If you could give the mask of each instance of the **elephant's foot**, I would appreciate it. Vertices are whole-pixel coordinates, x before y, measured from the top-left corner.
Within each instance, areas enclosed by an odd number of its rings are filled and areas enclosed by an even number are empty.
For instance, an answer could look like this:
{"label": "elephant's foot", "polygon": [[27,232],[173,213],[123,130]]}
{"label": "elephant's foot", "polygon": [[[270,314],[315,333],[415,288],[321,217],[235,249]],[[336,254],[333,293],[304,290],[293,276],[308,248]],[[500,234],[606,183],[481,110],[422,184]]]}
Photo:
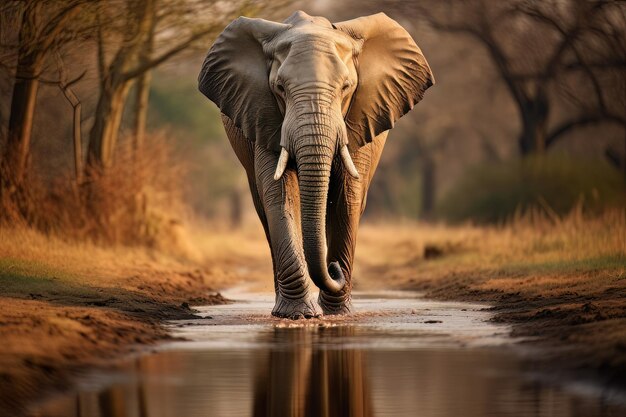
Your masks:
{"label": "elephant's foot", "polygon": [[349,293],[344,293],[336,295],[331,294],[320,290],[318,302],[322,310],[325,315],[347,315],[353,313],[353,307],[351,301],[351,297]]}
{"label": "elephant's foot", "polygon": [[313,295],[306,293],[303,297],[294,299],[287,298],[279,293],[276,297],[276,302],[272,312],[273,316],[295,320],[304,318],[308,319],[321,316],[322,312]]}

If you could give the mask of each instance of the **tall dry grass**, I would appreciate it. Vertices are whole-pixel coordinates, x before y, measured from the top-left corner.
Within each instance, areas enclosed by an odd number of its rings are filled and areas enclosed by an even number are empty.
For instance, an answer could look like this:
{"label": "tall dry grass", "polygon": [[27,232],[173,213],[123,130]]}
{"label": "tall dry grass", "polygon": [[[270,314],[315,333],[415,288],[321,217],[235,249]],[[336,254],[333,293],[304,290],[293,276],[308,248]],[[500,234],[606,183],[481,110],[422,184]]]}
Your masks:
{"label": "tall dry grass", "polygon": [[71,176],[62,176],[49,182],[33,175],[25,179],[25,184],[18,193],[3,192],[1,222],[4,227],[33,228],[43,233],[78,240],[83,240],[114,245],[145,245],[150,247],[177,248],[184,244],[182,221],[187,213],[183,197],[186,170],[185,164],[178,155],[164,133],[154,133],[147,140],[144,149],[137,151],[131,149],[130,140],[124,141],[118,150],[112,165],[105,170],[91,170],[86,173],[84,181],[80,184]]}
{"label": "tall dry grass", "polygon": [[365,287],[404,285],[409,281],[442,280],[464,277],[496,276],[505,277],[527,277],[547,275],[561,276],[565,280],[571,277],[591,274],[595,271],[613,271],[618,274],[626,272],[626,209],[611,209],[599,214],[590,214],[579,206],[564,216],[548,215],[545,210],[538,208],[519,213],[508,222],[497,225],[455,225],[414,223],[386,224],[366,224],[360,229],[356,260],[356,275],[362,279]]}

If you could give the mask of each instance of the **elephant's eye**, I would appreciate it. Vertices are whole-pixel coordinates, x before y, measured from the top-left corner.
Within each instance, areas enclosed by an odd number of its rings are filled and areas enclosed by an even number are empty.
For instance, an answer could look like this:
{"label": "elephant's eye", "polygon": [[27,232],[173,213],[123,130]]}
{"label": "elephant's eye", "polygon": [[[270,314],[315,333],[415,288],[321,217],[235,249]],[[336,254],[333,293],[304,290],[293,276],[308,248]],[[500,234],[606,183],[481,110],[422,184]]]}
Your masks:
{"label": "elephant's eye", "polygon": [[285,94],[285,89],[282,83],[281,82],[277,82],[276,85],[276,89],[281,96],[284,96]]}
{"label": "elephant's eye", "polygon": [[343,87],[342,88],[342,92],[344,92],[344,93],[349,89],[351,85],[350,81],[346,80],[344,83]]}

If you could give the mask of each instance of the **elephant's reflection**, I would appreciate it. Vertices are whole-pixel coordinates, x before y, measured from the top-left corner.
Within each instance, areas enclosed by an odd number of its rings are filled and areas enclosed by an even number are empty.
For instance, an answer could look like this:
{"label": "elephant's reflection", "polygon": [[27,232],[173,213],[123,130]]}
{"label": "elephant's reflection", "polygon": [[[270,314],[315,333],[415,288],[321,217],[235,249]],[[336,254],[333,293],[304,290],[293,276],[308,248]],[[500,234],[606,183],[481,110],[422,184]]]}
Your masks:
{"label": "elephant's reflection", "polygon": [[342,327],[294,328],[275,328],[271,337],[278,347],[270,351],[267,357],[258,360],[256,367],[254,402],[254,417],[309,416],[349,416],[360,417],[373,415],[369,388],[365,367],[365,354],[359,350],[336,349],[332,343],[354,333],[354,327]]}

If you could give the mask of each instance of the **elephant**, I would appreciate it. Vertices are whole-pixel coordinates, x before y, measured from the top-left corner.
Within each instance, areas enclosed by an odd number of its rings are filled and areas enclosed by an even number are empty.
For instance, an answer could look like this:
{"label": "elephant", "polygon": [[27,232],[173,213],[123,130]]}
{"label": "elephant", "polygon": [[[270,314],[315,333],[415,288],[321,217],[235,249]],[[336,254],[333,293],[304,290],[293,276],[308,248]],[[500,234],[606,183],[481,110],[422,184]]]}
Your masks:
{"label": "elephant", "polygon": [[[352,272],[359,220],[365,208],[367,193],[389,132],[397,120],[413,108],[434,83],[434,76],[423,54],[407,31],[394,20],[381,13],[333,24],[325,18],[311,16],[302,11],[297,11],[281,23],[255,18],[239,17],[229,24],[217,38],[205,58],[198,79],[198,90],[218,106],[226,133],[237,158],[245,169],[254,205],[270,247],[274,273],[275,305],[271,315],[294,319],[351,313]],[[316,299],[311,281],[320,289]]]}

